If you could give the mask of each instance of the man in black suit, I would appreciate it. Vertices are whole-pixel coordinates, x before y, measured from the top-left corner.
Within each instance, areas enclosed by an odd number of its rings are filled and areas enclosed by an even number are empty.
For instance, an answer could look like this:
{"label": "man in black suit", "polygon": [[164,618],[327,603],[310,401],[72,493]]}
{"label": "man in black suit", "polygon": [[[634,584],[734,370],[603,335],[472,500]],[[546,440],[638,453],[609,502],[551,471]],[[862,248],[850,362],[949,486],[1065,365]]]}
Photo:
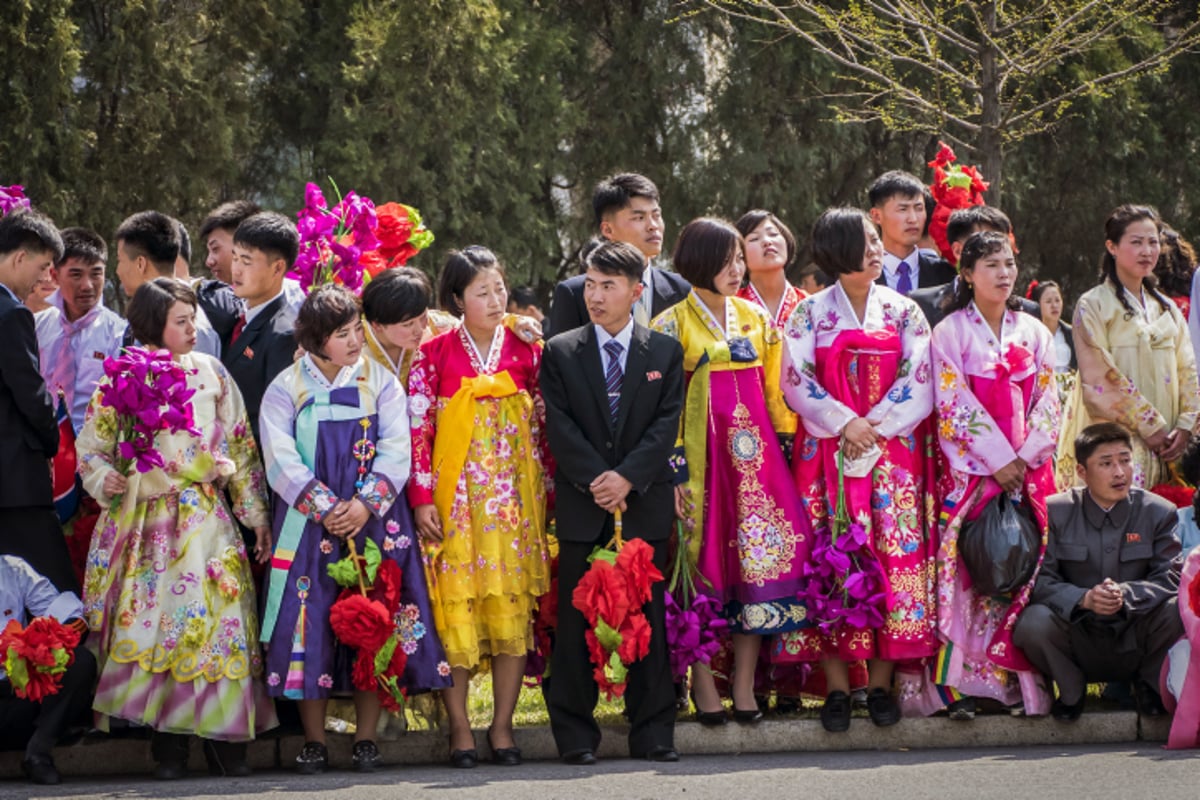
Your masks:
{"label": "man in black suit", "polygon": [[[664,229],[657,187],[647,177],[632,173],[622,173],[603,180],[595,188],[593,194],[593,209],[600,236],[605,240],[630,243],[643,254],[644,264],[641,279],[645,287],[642,295],[634,305],[633,316],[640,324],[647,325],[658,314],[684,299],[690,290],[688,282],[674,273],[654,267],[650,263],[661,253]],[[581,274],[562,281],[555,288],[546,332],[549,336],[578,328],[590,321],[584,294],[585,275]]]}
{"label": "man in black suit", "polygon": [[[1008,236],[1012,235],[1012,224],[1006,214],[997,208],[984,205],[955,210],[947,221],[946,233],[956,264],[959,258],[963,245],[972,234],[983,231],[992,231]],[[932,329],[946,316],[946,307],[956,290],[957,275],[950,282],[939,286],[915,289],[908,295],[920,308],[925,315]],[[1021,297],[1022,310],[1040,318],[1037,304]]]}
{"label": "man in black suit", "polygon": [[57,260],[63,258],[64,244],[52,221],[33,210],[17,210],[0,219],[0,342],[0,422],[0,463],[3,467],[3,477],[0,481],[0,554],[19,556],[62,591],[79,592],[64,536],[54,509],[50,461],[58,451],[59,433],[54,404],[39,370],[39,354],[33,315],[21,302]]}
{"label": "man in black suit", "polygon": [[198,294],[198,299],[221,338],[223,360],[242,393],[254,433],[257,439],[259,410],[265,389],[277,375],[294,361],[296,349],[294,334],[296,314],[287,302],[284,291],[284,278],[294,263],[299,247],[298,231],[291,220],[277,212],[260,212],[249,217],[238,226],[233,239],[232,286],[206,285]]}
{"label": "man in black suit", "polygon": [[951,282],[956,274],[954,268],[943,259],[930,257],[920,252],[918,246],[925,228],[926,213],[923,184],[913,175],[900,171],[889,171],[875,180],[868,191],[871,219],[879,228],[885,252],[883,272],[877,282],[907,296],[913,289],[935,287]]}
{"label": "man in black suit", "polygon": [[[668,540],[674,524],[674,472],[670,463],[684,398],[682,352],[678,342],[647,329],[632,318],[633,307],[642,293],[643,253],[623,242],[606,242],[591,253],[583,287],[591,323],[554,337],[546,345],[540,376],[550,447],[556,461],[556,507],[559,554],[558,622],[547,700],[553,735],[563,760],[573,764],[593,764],[601,733],[592,715],[599,694],[585,640],[586,620],[571,602],[575,587],[589,567],[588,556],[614,536],[613,511],[622,511],[626,537],[639,537],[654,547],[654,564],[666,575]],[[630,724],[630,755],[657,761],[677,761],[674,745],[675,697],[666,644],[664,595],[665,581],[656,582],[646,615],[653,631],[648,655],[631,667],[625,698]]]}

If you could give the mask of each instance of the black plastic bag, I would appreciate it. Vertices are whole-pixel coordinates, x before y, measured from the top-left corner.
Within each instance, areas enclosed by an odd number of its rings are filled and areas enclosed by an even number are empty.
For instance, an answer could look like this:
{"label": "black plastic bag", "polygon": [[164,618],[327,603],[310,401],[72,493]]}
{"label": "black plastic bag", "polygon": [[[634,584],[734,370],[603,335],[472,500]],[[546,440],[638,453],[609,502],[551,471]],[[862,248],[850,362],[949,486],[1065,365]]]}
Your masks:
{"label": "black plastic bag", "polygon": [[1009,594],[1024,586],[1032,576],[1036,567],[1042,537],[1026,509],[1016,506],[1004,491],[989,502],[979,517],[963,526],[958,537],[959,554],[971,578],[976,592],[986,596]]}

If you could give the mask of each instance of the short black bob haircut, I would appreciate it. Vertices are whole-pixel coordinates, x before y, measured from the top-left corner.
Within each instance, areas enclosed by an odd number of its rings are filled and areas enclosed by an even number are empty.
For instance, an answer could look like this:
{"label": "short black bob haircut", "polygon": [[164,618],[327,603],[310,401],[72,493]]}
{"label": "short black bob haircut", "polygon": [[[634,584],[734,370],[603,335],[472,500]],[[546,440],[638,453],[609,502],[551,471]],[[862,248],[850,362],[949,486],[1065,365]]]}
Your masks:
{"label": "short black bob haircut", "polygon": [[145,283],[136,290],[127,308],[126,313],[132,334],[137,341],[157,348],[162,347],[163,335],[171,307],[179,302],[185,303],[195,309],[197,305],[196,295],[186,284],[173,278],[159,277]]}
{"label": "short black bob haircut", "polygon": [[862,271],[867,242],[867,226],[873,226],[869,216],[860,209],[852,207],[835,207],[824,211],[814,224],[810,240],[813,261],[819,269],[835,279],[839,275]]}
{"label": "short black bob haircut", "polygon": [[296,317],[294,332],[297,345],[308,353],[325,358],[324,347],[329,338],[339,329],[357,319],[360,314],[359,299],[343,285],[327,284],[312,290],[302,305]]}
{"label": "short black bob haircut", "polygon": [[691,221],[681,230],[673,251],[672,260],[676,272],[695,287],[716,292],[715,280],[740,250],[744,253],[744,243],[740,234],[734,226],[725,220],[709,217],[702,217]]}
{"label": "short black bob haircut", "polygon": [[496,269],[504,276],[504,269],[490,249],[479,245],[471,245],[461,250],[451,251],[440,273],[438,284],[438,302],[443,310],[458,317],[463,316],[463,293],[482,271]]}
{"label": "short black bob haircut", "polygon": [[286,216],[277,212],[266,211],[254,214],[243,221],[236,230],[233,237],[234,244],[264,252],[271,259],[283,259],[289,271],[294,264],[299,248],[299,235],[295,224]]}
{"label": "short black bob haircut", "polygon": [[368,283],[362,294],[363,313],[367,321],[385,326],[409,321],[418,317],[429,309],[433,301],[432,289],[429,280],[423,272],[413,267],[402,267],[383,270]]}

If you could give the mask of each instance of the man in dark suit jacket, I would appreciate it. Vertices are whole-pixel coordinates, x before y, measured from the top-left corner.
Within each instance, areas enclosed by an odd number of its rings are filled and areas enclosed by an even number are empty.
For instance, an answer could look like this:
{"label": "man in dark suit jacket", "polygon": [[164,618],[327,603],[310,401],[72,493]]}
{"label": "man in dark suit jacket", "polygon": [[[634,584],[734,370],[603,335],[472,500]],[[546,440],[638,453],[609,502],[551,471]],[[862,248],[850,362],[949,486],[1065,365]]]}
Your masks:
{"label": "man in dark suit jacket", "polygon": [[[646,176],[630,173],[614,175],[599,183],[593,192],[593,208],[599,233],[603,240],[625,242],[634,246],[644,255],[645,263],[641,278],[646,287],[634,308],[634,317],[645,326],[658,314],[682,300],[690,290],[688,282],[674,273],[651,266],[650,262],[661,253],[663,241],[663,223],[657,187]],[[581,274],[562,281],[555,287],[546,333],[547,337],[571,330],[588,323],[589,317],[584,295],[585,276]]]}
{"label": "man in dark suit jacket", "polygon": [[[599,694],[585,640],[586,620],[571,602],[574,589],[588,568],[588,555],[613,537],[615,510],[622,510],[625,536],[641,538],[653,546],[655,565],[666,575],[668,540],[674,524],[674,474],[670,463],[683,402],[682,350],[677,342],[634,322],[631,308],[643,290],[640,282],[643,260],[640,252],[628,244],[612,242],[599,246],[591,255],[584,285],[592,323],[554,337],[546,345],[540,376],[550,448],[556,462],[556,507],[559,560],[558,621],[547,700],[552,729],[560,753],[569,764],[591,764],[601,736],[592,713]],[[631,755],[658,761],[678,760],[674,746],[675,694],[669,666],[665,628],[664,581],[656,582],[646,614],[652,630],[649,654],[631,667],[625,699],[630,722],[629,745]]]}
{"label": "man in dark suit jacket", "polygon": [[297,255],[300,240],[295,225],[284,215],[273,212],[260,212],[249,217],[238,226],[233,241],[232,287],[212,282],[199,287],[198,299],[221,338],[223,361],[242,393],[254,433],[257,439],[259,411],[263,394],[273,379],[294,361],[296,349],[294,334],[296,314],[286,300],[283,282]]}
{"label": "man in dark suit jacket", "polygon": [[79,591],[61,526],[54,509],[50,462],[57,452],[60,440],[54,404],[39,370],[39,352],[32,313],[21,302],[63,253],[64,245],[52,221],[33,210],[17,210],[0,219],[0,342],[0,423],[0,462],[3,466],[3,477],[0,481],[0,553],[23,558],[61,591]]}
{"label": "man in dark suit jacket", "polygon": [[885,250],[883,271],[877,283],[888,286],[906,296],[915,289],[940,286],[953,280],[955,276],[955,269],[943,259],[931,257],[919,250],[918,245],[925,231],[926,213],[923,184],[914,176],[901,171],[890,171],[877,178],[869,188],[870,215],[873,222],[879,227],[881,240]]}
{"label": "man in dark suit jacket", "polygon": [[1183,634],[1177,599],[1183,558],[1177,532],[1178,519],[1174,505],[1150,492],[1131,488],[1133,473],[1130,433],[1116,423],[1100,423],[1086,427],[1074,442],[1078,473],[1087,485],[1048,498],[1049,530],[1047,548],[1031,598],[1015,626],[1013,640],[1039,670],[1059,686],[1051,713],[1057,720],[1074,721],[1082,714],[1087,682],[1137,680],[1135,690],[1142,713],[1164,713],[1156,688],[1167,651]]}

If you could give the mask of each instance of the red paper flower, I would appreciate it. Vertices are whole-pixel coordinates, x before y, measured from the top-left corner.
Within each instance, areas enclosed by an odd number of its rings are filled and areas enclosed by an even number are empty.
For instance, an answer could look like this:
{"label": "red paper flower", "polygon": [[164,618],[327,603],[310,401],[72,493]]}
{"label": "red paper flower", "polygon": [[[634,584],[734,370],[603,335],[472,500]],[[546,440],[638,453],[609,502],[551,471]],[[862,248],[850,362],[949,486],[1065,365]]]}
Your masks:
{"label": "red paper flower", "polygon": [[330,621],[334,633],[340,641],[350,647],[377,652],[393,633],[394,625],[391,615],[383,605],[359,594],[354,590],[349,589],[344,591],[330,611]]}
{"label": "red paper flower", "polygon": [[1191,579],[1188,591],[1191,610],[1194,615],[1200,616],[1200,572]]}
{"label": "red paper flower", "polygon": [[616,556],[616,567],[626,578],[628,594],[631,605],[639,607],[651,600],[651,587],[654,582],[663,580],[663,575],[653,562],[653,548],[642,539],[630,539]]}
{"label": "red paper flower", "polygon": [[381,604],[384,608],[392,613],[398,608],[400,600],[401,582],[401,569],[397,563],[389,559],[383,559],[377,570],[374,583],[368,594],[369,598]]}
{"label": "red paper flower", "polygon": [[625,624],[620,630],[622,637],[622,642],[617,651],[619,657],[625,664],[630,664],[645,657],[648,653],[651,636],[651,628],[644,614],[639,612],[628,616]]}
{"label": "red paper flower", "polygon": [[607,561],[596,559],[577,585],[572,596],[573,603],[585,616],[591,626],[595,626],[598,619],[602,619],[613,628],[620,628],[630,610],[630,605],[625,578]]}
{"label": "red paper flower", "polygon": [[1166,499],[1172,503],[1178,508],[1185,508],[1192,505],[1195,492],[1195,488],[1171,484],[1159,484],[1152,487],[1151,491]]}
{"label": "red paper flower", "polygon": [[352,668],[352,683],[355,688],[361,691],[372,691],[377,688],[374,670],[374,659],[372,655],[363,651],[359,651]]}

